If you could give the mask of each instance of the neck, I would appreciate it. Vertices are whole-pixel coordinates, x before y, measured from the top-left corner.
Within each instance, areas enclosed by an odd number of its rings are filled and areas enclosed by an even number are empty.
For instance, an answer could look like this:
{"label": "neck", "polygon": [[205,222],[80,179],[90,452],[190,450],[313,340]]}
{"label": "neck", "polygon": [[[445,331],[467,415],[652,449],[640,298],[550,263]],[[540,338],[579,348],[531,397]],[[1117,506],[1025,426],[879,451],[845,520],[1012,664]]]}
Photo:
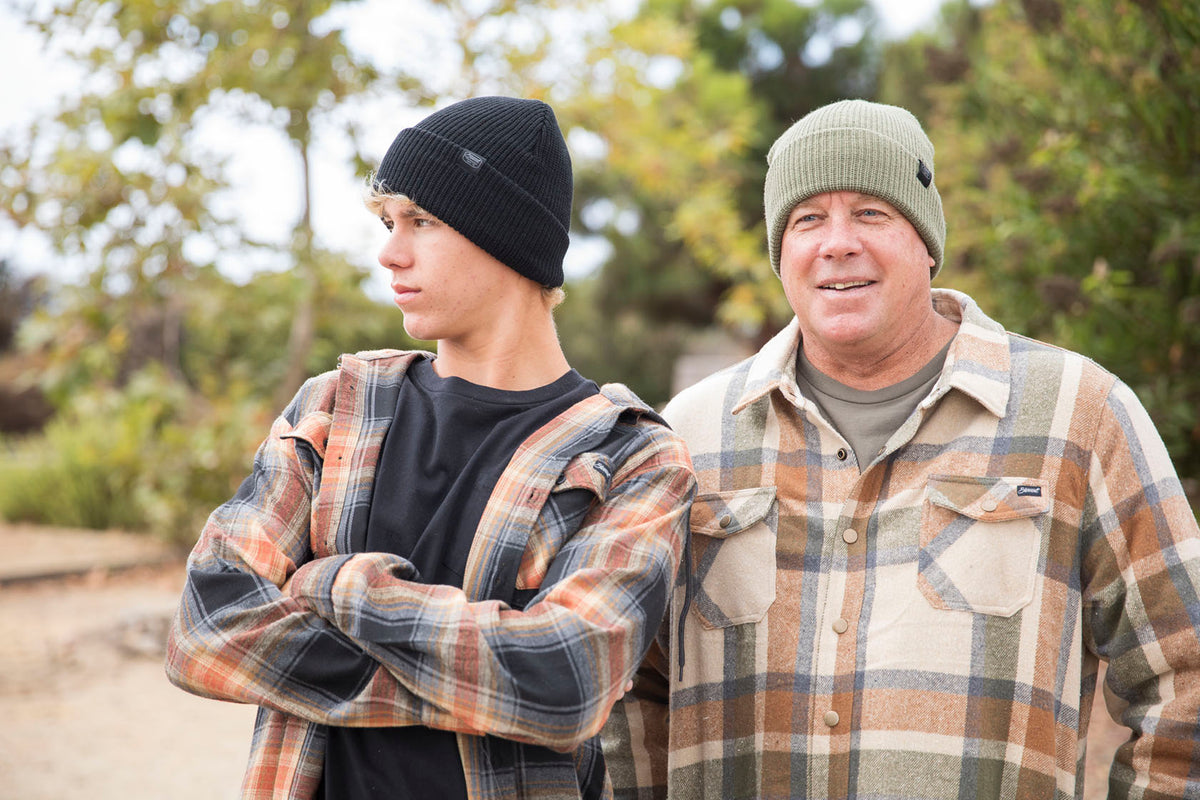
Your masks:
{"label": "neck", "polygon": [[803,340],[804,353],[809,362],[822,373],[845,385],[858,390],[871,391],[892,386],[914,375],[941,351],[957,332],[958,324],[933,312],[927,324],[913,330],[912,335],[898,341],[888,342],[885,347],[868,349],[860,346],[850,346],[836,352],[811,347]]}
{"label": "neck", "polygon": [[512,323],[473,340],[440,340],[438,346],[434,369],[440,377],[458,377],[475,384],[508,391],[521,391],[539,388],[553,382],[564,375],[570,368],[557,337],[550,311],[546,309],[544,314],[512,315]]}

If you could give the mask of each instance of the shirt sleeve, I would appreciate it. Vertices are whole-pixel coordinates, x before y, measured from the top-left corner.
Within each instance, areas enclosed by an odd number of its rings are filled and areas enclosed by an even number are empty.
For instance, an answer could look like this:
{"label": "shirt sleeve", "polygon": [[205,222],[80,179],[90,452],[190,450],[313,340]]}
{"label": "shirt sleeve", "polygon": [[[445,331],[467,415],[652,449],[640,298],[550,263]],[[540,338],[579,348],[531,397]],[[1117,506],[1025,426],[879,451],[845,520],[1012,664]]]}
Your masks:
{"label": "shirt sleeve", "polygon": [[570,533],[553,539],[556,547],[538,591],[522,611],[498,601],[471,601],[461,588],[416,583],[404,577],[404,561],[388,554],[370,553],[320,560],[298,570],[289,591],[384,665],[387,672],[422,701],[416,707],[423,725],[466,733],[489,734],[566,751],[597,734],[646,651],[663,616],[683,552],[694,480],[686,454],[675,438],[659,437],[651,452],[640,452],[617,470],[606,493],[581,517],[550,520]]}
{"label": "shirt sleeve", "polygon": [[1085,545],[1083,572],[1087,644],[1108,662],[1106,685],[1110,711],[1134,733],[1118,750],[1110,771],[1109,797],[1200,797],[1200,621],[1200,531],[1169,456],[1147,413],[1130,389],[1118,381],[1102,409],[1089,471],[1089,498],[1082,527]]}
{"label": "shirt sleeve", "polygon": [[269,707],[313,722],[344,725],[409,725],[418,721],[412,707],[418,704],[409,691],[395,682],[359,645],[279,589],[300,564],[310,560],[309,525],[314,487],[319,479],[321,438],[309,434],[322,427],[319,394],[333,392],[333,383],[313,379],[272,426],[272,431],[256,453],[254,469],[233,498],[211,514],[187,563],[187,579],[179,607],[168,634],[166,670],[170,682],[196,695]]}

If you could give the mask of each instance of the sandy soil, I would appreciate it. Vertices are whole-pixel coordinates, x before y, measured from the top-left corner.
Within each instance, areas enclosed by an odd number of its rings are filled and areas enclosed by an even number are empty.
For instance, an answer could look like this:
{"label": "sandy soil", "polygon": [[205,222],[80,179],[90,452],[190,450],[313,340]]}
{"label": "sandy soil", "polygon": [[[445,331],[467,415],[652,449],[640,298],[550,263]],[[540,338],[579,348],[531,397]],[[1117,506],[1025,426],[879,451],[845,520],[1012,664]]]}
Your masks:
{"label": "sandy soil", "polygon": [[[254,708],[197,698],[172,687],[164,677],[162,666],[164,632],[183,585],[182,562],[172,561],[111,573],[97,571],[85,576],[0,586],[0,788],[0,800],[61,800],[83,796],[96,800],[203,800],[236,797],[254,719]],[[1124,737],[1097,702],[1089,745],[1088,800],[1105,797],[1105,778],[1113,749]],[[71,539],[57,539],[57,546],[70,545]]]}
{"label": "sandy soil", "polygon": [[195,800],[236,797],[254,720],[254,708],[196,698],[170,686],[162,669],[164,627],[182,588],[182,563],[104,575],[0,588],[0,776],[0,797],[15,800],[61,800],[83,796],[97,800],[169,798]]}

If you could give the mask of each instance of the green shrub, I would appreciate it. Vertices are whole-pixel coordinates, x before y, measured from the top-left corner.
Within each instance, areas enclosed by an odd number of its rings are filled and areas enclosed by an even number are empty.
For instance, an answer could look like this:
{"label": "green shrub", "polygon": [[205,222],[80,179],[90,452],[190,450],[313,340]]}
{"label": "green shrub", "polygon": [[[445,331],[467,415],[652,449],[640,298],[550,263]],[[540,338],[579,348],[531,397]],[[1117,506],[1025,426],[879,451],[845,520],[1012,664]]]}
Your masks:
{"label": "green shrub", "polygon": [[247,399],[235,389],[217,405],[192,395],[155,369],[146,369],[120,390],[100,390],[75,396],[38,436],[6,442],[7,456],[0,465],[0,515],[9,520],[59,526],[144,531],[181,544],[191,544],[209,512],[232,494],[243,476],[249,471],[254,448],[267,429],[267,415],[260,403]]}

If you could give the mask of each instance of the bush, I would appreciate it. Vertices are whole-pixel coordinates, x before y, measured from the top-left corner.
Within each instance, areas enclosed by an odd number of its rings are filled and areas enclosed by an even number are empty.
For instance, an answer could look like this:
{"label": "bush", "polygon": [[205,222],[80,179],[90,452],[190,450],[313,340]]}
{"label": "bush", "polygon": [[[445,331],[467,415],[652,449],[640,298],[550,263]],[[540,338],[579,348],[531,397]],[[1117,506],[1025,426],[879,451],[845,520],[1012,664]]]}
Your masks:
{"label": "bush", "polygon": [[179,544],[191,544],[209,512],[231,495],[250,467],[254,449],[266,430],[268,415],[260,402],[240,398],[236,391],[218,405],[205,402],[153,368],[142,371],[122,389],[99,390],[78,395],[36,436],[7,442],[8,456],[0,467],[0,515],[9,520],[59,526],[145,531]]}

